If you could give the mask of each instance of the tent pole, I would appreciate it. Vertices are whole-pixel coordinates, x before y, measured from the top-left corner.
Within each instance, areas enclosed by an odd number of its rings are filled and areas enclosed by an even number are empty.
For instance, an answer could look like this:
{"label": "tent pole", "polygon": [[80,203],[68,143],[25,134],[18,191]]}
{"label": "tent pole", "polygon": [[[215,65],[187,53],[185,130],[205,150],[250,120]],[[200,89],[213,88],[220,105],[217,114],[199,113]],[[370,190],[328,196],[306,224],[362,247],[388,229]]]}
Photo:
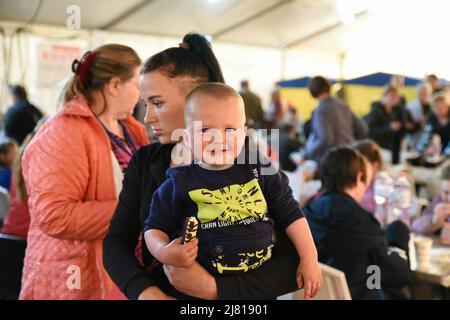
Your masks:
{"label": "tent pole", "polygon": [[344,65],[346,57],[346,56],[345,52],[343,52],[339,54],[339,80],[343,81],[344,79]]}
{"label": "tent pole", "polygon": [[281,52],[280,58],[281,56],[280,74],[280,78],[281,80],[285,80],[286,74],[286,66],[287,46],[283,44],[280,48],[280,54]]}

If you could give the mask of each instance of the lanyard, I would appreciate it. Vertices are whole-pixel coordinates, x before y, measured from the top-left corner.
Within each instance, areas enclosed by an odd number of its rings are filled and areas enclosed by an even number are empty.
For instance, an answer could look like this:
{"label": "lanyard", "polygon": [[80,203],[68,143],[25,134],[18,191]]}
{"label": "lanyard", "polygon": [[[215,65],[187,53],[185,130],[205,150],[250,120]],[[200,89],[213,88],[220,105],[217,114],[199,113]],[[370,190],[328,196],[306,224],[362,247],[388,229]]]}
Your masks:
{"label": "lanyard", "polygon": [[119,123],[123,130],[125,139],[129,147],[128,149],[125,144],[123,142],[118,136],[111,132],[105,127],[101,121],[100,122],[101,124],[105,130],[109,137],[114,143],[114,144],[131,157],[133,156],[133,155],[137,150],[137,148],[132,139],[125,125],[120,121],[119,122]]}

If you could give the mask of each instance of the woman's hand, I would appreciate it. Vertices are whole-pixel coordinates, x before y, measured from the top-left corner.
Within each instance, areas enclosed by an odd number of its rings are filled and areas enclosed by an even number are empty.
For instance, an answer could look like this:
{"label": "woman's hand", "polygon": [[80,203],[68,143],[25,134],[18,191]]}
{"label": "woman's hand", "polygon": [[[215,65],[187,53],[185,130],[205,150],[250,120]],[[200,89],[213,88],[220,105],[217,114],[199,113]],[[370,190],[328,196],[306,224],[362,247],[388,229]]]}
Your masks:
{"label": "woman's hand", "polygon": [[147,288],[138,296],[138,300],[176,300],[176,299],[172,297],[167,295],[156,286],[152,286]]}
{"label": "woman's hand", "polygon": [[447,246],[450,246],[450,223],[446,222],[443,227],[441,231],[440,237],[441,243]]}
{"label": "woman's hand", "polygon": [[304,299],[307,300],[317,295],[320,290],[322,286],[322,275],[319,264],[316,260],[309,260],[301,259],[299,266],[297,270],[297,283],[299,288],[304,288]]}
{"label": "woman's hand", "polygon": [[211,300],[217,299],[217,286],[213,276],[197,262],[195,262],[188,267],[177,267],[169,265],[164,265],[164,271],[170,282],[175,288],[177,290],[187,295],[202,299]]}
{"label": "woman's hand", "polygon": [[450,217],[450,204],[448,203],[444,203],[444,202],[436,205],[434,209],[433,215],[432,222],[437,228],[441,228],[444,224],[448,217]]}
{"label": "woman's hand", "polygon": [[395,132],[399,132],[401,129],[401,122],[397,121],[391,121],[389,124],[391,131]]}

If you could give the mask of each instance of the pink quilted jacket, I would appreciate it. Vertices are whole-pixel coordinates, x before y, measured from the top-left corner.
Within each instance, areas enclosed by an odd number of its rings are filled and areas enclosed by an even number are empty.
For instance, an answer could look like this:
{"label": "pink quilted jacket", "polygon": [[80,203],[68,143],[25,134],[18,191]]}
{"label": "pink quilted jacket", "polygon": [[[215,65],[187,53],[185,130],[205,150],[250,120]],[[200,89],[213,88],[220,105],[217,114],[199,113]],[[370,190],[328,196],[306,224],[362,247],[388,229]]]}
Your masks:
{"label": "pink quilted jacket", "polygon": [[[27,148],[23,158],[23,172],[29,197],[30,217],[31,217],[27,248],[25,256],[20,299],[103,299],[111,289],[113,285],[102,264],[102,241],[106,233],[117,202],[114,181],[110,144],[106,134],[83,100],[75,99],[68,102],[63,109],[42,127]],[[129,116],[124,122],[142,146],[148,143],[144,127]]]}

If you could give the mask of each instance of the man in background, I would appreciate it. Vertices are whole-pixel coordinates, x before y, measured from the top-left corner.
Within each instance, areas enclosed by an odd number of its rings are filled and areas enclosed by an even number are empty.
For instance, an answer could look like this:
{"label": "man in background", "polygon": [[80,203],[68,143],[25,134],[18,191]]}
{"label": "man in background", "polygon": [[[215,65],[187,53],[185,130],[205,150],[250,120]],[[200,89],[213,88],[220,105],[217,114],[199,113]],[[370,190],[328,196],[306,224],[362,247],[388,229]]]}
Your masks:
{"label": "man in background", "polygon": [[426,77],[427,82],[431,85],[432,89],[432,93],[434,94],[440,91],[444,90],[444,88],[441,84],[438,77],[434,74],[428,74]]}
{"label": "man in background", "polygon": [[10,87],[10,91],[12,96],[13,104],[7,111],[4,117],[4,127],[5,135],[15,140],[20,146],[27,135],[32,133],[36,125],[43,115],[40,110],[28,101],[26,89],[19,85],[15,85]]}
{"label": "man in background", "polygon": [[419,142],[419,140],[423,133],[423,130],[426,124],[431,113],[431,108],[432,86],[427,82],[420,82],[416,87],[417,97],[414,101],[407,105],[407,109],[410,113],[413,121],[419,125],[419,129],[416,132],[408,134],[407,137],[409,145],[414,146]]}
{"label": "man in background", "polygon": [[263,124],[263,120],[264,112],[261,104],[261,100],[259,96],[249,90],[249,84],[248,80],[241,80],[241,87],[239,92],[244,101],[245,109],[245,113],[247,121],[248,126],[256,129],[261,128]]}
{"label": "man in background", "polygon": [[321,158],[325,155],[328,150],[334,147],[352,144],[356,140],[360,139],[366,136],[368,132],[368,128],[364,121],[355,116],[346,103],[341,99],[332,97],[330,93],[331,85],[328,80],[321,76],[316,76],[309,82],[308,87],[311,94],[314,98],[318,100],[318,104],[313,113],[311,131],[306,143],[304,159],[320,162]]}

